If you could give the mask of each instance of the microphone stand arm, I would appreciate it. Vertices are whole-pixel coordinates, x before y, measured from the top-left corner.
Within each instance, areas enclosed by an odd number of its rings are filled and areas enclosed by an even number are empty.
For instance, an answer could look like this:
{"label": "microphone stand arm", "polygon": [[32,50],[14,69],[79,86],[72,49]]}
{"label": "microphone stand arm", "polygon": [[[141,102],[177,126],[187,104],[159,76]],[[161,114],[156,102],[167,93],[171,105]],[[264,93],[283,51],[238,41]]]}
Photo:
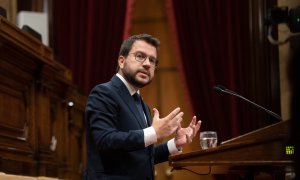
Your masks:
{"label": "microphone stand arm", "polygon": [[277,114],[257,104],[242,96],[230,90],[226,89],[222,89],[221,91],[225,93],[227,93],[242,99],[254,105],[255,106],[260,108],[267,112],[267,113],[280,120],[282,120],[282,118]]}

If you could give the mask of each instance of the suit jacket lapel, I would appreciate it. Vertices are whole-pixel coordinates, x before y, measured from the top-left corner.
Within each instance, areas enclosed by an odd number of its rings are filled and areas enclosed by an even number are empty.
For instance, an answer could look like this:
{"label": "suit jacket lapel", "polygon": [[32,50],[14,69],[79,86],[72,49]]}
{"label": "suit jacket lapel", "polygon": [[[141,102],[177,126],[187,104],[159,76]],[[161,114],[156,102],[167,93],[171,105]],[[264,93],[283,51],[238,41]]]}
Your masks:
{"label": "suit jacket lapel", "polygon": [[116,88],[117,86],[117,90],[123,100],[128,106],[130,110],[133,113],[141,128],[145,128],[145,123],[141,120],[144,120],[144,117],[141,117],[139,113],[133,98],[130,94],[127,88],[123,82],[122,82],[115,74],[111,80],[111,81]]}

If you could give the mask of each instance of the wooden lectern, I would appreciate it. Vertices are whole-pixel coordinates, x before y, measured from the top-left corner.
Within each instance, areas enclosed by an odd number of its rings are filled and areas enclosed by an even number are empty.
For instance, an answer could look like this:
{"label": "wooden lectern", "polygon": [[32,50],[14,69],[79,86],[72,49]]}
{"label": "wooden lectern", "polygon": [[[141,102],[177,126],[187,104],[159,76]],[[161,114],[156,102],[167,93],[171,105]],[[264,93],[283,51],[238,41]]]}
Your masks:
{"label": "wooden lectern", "polygon": [[169,164],[174,170],[184,169],[188,169],[202,175],[215,174],[226,174],[235,173],[252,174],[260,172],[264,172],[274,174],[285,174],[293,171],[293,165],[294,147],[289,144],[290,121],[283,121],[278,123],[262,128],[238,137],[229,140],[222,143],[218,147],[205,150],[200,150],[183,154],[175,155],[169,157]]}

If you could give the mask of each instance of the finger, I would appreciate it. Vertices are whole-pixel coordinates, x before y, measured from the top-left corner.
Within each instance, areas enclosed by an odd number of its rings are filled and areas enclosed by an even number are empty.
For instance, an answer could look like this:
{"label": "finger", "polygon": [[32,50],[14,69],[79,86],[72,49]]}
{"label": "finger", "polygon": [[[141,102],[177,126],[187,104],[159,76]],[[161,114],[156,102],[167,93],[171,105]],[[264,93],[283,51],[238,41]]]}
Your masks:
{"label": "finger", "polygon": [[173,118],[177,120],[177,123],[182,123],[180,122],[184,119],[181,117],[185,114],[183,112],[179,112],[181,113],[177,114],[175,118]]}
{"label": "finger", "polygon": [[186,134],[187,143],[191,143],[192,142],[192,138]]}
{"label": "finger", "polygon": [[172,122],[175,122],[177,127],[181,127],[179,128],[181,131],[182,128],[181,123],[183,119],[182,117],[178,117],[180,118],[175,118],[177,119]]}
{"label": "finger", "polygon": [[196,125],[194,125],[191,127],[193,132],[192,133],[192,137],[195,137],[197,132],[196,129]]}
{"label": "finger", "polygon": [[182,121],[182,120],[179,122],[178,123],[178,129],[181,129],[182,127],[180,122]]}
{"label": "finger", "polygon": [[175,108],[170,114],[165,117],[168,119],[172,119],[180,112],[180,108],[178,107],[179,108]]}
{"label": "finger", "polygon": [[173,124],[171,125],[176,127],[176,130],[180,130],[181,128],[181,121],[184,119],[180,118],[175,118],[171,121],[174,121],[171,123]]}
{"label": "finger", "polygon": [[197,126],[197,130],[199,130],[201,126],[202,122],[203,121],[199,120],[196,126]]}
{"label": "finger", "polygon": [[180,122],[179,125],[177,127],[176,132],[176,136],[180,135],[180,129],[182,128]]}
{"label": "finger", "polygon": [[198,132],[201,126],[202,121],[200,120],[199,120],[196,126],[196,130],[195,128],[196,134]]}
{"label": "finger", "polygon": [[189,126],[191,127],[196,124],[196,116],[193,116],[192,121],[191,121]]}
{"label": "finger", "polygon": [[176,134],[178,136],[184,136],[186,134],[184,130],[184,127],[183,129],[180,122],[177,127]]}
{"label": "finger", "polygon": [[159,119],[159,111],[155,108],[153,108],[154,115],[153,119]]}

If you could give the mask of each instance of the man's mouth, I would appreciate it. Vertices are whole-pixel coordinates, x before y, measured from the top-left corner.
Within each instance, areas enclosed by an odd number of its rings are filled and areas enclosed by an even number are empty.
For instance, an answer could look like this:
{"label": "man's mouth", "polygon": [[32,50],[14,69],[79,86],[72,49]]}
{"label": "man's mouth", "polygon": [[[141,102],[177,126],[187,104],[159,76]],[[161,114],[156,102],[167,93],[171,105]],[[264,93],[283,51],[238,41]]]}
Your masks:
{"label": "man's mouth", "polygon": [[143,75],[148,77],[149,75],[149,73],[145,71],[139,71],[137,72]]}

